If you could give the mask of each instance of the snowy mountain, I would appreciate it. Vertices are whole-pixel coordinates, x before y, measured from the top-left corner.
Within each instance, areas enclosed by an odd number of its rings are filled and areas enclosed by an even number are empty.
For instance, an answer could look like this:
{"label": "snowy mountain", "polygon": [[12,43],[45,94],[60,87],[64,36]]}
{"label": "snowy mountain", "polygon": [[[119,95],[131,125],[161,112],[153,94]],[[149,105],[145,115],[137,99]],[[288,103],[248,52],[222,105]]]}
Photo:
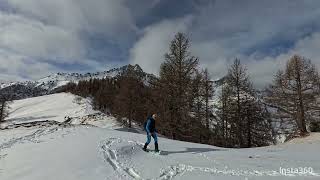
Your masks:
{"label": "snowy mountain", "polygon": [[36,81],[36,85],[37,87],[41,87],[44,89],[51,90],[51,91],[66,84],[70,82],[74,82],[76,83],[82,80],[98,79],[109,78],[114,78],[118,76],[120,76],[128,71],[129,69],[134,71],[138,76],[146,80],[153,75],[145,73],[141,68],[140,66],[136,64],[137,65],[128,65],[118,68],[114,68],[110,70],[101,72],[91,73],[82,74],[78,73],[59,73],[48,76]]}
{"label": "snowy mountain", "polygon": [[[172,140],[160,136],[159,140],[160,154],[148,153],[141,150],[146,138],[144,134],[119,131],[116,129],[119,127],[112,116],[107,116],[93,110],[90,104],[90,99],[85,99],[66,93],[57,94],[19,100],[12,103],[11,114],[6,124],[17,124],[10,128],[0,131],[0,180],[49,180],[66,179],[70,180],[105,179],[115,180],[138,179],[172,180],[179,179],[189,180],[198,179],[221,179],[225,180],[246,179],[260,179],[264,180],[275,179],[288,179],[292,180],[305,179],[320,179],[320,158],[318,154],[320,146],[320,133],[314,133],[306,138],[295,139],[284,144],[259,148],[237,149],[231,149]],[[65,122],[64,116],[70,116],[69,125],[49,122]],[[29,126],[18,126],[18,124],[29,124]],[[152,143],[149,148],[154,149]]]}
{"label": "snowy mountain", "polygon": [[137,65],[128,65],[118,68],[113,68],[113,69],[101,72],[81,74],[82,73],[59,73],[53,74],[35,81],[18,82],[8,83],[4,83],[0,84],[0,92],[14,94],[15,99],[22,99],[30,97],[34,97],[52,93],[60,87],[67,84],[67,83],[72,82],[76,83],[82,80],[98,79],[109,78],[115,78],[124,74],[128,71],[131,70],[139,77],[147,83],[150,79],[155,77],[154,75],[146,73],[142,70],[140,66],[136,64]]}

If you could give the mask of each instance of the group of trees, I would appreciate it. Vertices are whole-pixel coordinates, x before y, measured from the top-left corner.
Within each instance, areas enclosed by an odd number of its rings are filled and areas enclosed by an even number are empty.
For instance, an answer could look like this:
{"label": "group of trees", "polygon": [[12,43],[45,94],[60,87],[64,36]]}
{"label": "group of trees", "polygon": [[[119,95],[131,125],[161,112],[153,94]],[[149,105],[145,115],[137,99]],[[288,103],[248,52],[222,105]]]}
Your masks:
{"label": "group of trees", "polygon": [[174,139],[210,144],[228,147],[252,147],[273,144],[275,132],[274,127],[278,122],[274,120],[288,121],[292,124],[291,128],[304,134],[308,132],[307,128],[320,114],[319,96],[320,88],[319,76],[317,70],[311,61],[297,55],[288,60],[285,70],[280,70],[276,75],[273,83],[266,91],[267,93],[262,95],[254,89],[246,68],[239,59],[235,59],[222,83],[219,88],[218,102],[213,103],[213,96],[215,91],[214,84],[211,80],[208,70],[199,68],[199,60],[190,53],[190,42],[184,33],[178,33],[170,44],[169,52],[165,54],[165,61],[161,64],[159,77],[151,79],[146,83],[146,79],[138,75],[130,65],[122,75],[112,78],[100,79],[94,79],[87,81],[81,81],[77,84],[71,83],[64,87],[64,91],[68,91],[85,97],[89,96],[93,98],[95,108],[114,115],[125,125],[131,127],[133,121],[142,124],[148,116],[154,113],[158,113],[157,128],[160,133]]}
{"label": "group of trees", "polygon": [[257,91],[253,89],[252,84],[246,72],[245,66],[241,65],[240,60],[236,59],[230,68],[227,76],[222,86],[222,91],[219,100],[217,115],[218,116],[216,133],[217,131],[220,138],[216,143],[229,147],[247,147],[267,145],[274,141],[274,136],[278,133],[288,133],[290,135],[304,136],[311,130],[319,130],[320,104],[320,77],[314,64],[309,60],[298,55],[295,55],[288,60],[284,70],[279,70],[275,76],[272,84],[266,89],[265,94],[258,96]]}
{"label": "group of trees", "polygon": [[267,145],[272,142],[273,137],[271,124],[268,111],[263,105],[251,83],[245,67],[241,64],[239,59],[236,59],[230,68],[227,76],[221,88],[221,93],[219,98],[219,102],[217,106],[218,111],[217,112],[218,118],[216,127],[219,144],[226,147],[247,147]]}
{"label": "group of trees", "polygon": [[[94,107],[105,113],[114,115],[124,125],[131,128],[135,122],[141,125],[145,122],[146,118],[154,113],[158,113],[157,126],[158,132],[165,136],[173,139],[210,144],[227,147],[237,147],[241,148],[263,146],[273,143],[276,133],[287,133],[305,135],[311,130],[320,129],[320,78],[316,67],[310,60],[296,54],[288,60],[284,69],[279,71],[274,77],[273,83],[262,93],[255,90],[248,74],[246,67],[242,65],[239,59],[235,59],[226,76],[222,78],[219,84],[212,81],[207,69],[200,69],[199,60],[190,54],[190,41],[184,33],[178,33],[170,44],[169,52],[165,54],[164,61],[160,67],[159,77],[147,76],[140,67],[127,65],[117,77],[107,77],[103,79],[92,79],[75,83],[69,83],[59,90],[66,92],[71,92],[80,96],[92,98]],[[10,93],[0,93],[0,124],[8,115],[9,104],[12,99]],[[279,131],[276,127],[281,127]]]}
{"label": "group of trees", "polygon": [[148,99],[150,99],[149,91],[149,87],[144,84],[144,79],[134,71],[134,66],[129,65],[123,74],[112,78],[98,79],[91,79],[87,81],[81,81],[77,83],[69,83],[60,90],[72,93],[84,97],[88,97],[92,98],[94,108],[108,114],[114,114],[122,124],[132,128],[133,120],[141,124],[145,119],[150,112],[150,108]]}
{"label": "group of trees", "polygon": [[63,91],[71,92],[84,97],[91,97],[93,100],[94,107],[104,112],[110,113],[114,115],[126,126],[131,127],[133,121],[143,124],[147,117],[154,113],[158,113],[157,128],[160,133],[174,139],[184,140],[196,142],[209,143],[212,133],[210,124],[212,120],[212,106],[209,102],[213,94],[213,85],[207,70],[200,70],[198,66],[198,59],[190,55],[189,48],[189,41],[184,34],[179,33],[171,43],[170,52],[165,55],[165,62],[161,65],[159,78],[152,78],[146,83],[146,78],[137,74],[133,67],[129,65],[127,69],[120,75],[112,78],[98,79],[92,79],[88,81],[80,81],[78,84],[70,83],[63,88]]}
{"label": "group of trees", "polygon": [[174,139],[193,141],[198,142],[209,143],[212,139],[213,130],[211,131],[210,126],[212,119],[212,108],[209,102],[213,94],[213,85],[207,70],[200,70],[198,66],[199,60],[189,53],[190,43],[188,38],[182,33],[178,33],[171,43],[169,52],[165,54],[165,62],[161,64],[159,80],[155,84],[155,90],[158,95],[157,99],[158,105],[158,114],[165,128],[163,130],[163,134]]}

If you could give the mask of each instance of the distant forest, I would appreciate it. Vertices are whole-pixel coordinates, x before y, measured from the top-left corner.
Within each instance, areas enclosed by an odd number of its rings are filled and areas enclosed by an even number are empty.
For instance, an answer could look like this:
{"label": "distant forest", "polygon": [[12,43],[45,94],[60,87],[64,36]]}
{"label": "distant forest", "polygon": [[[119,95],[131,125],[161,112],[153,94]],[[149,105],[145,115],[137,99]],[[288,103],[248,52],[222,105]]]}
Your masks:
{"label": "distant forest", "polygon": [[[170,44],[169,52],[165,54],[164,61],[161,65],[159,77],[148,77],[136,71],[134,66],[129,65],[124,73],[113,78],[97,79],[76,83],[70,83],[63,87],[62,91],[72,93],[84,97],[91,97],[95,108],[103,112],[113,114],[125,126],[132,127],[133,122],[142,125],[148,116],[154,113],[159,114],[156,123],[158,133],[173,139],[208,144],[225,147],[235,147],[240,148],[264,146],[273,144],[277,134],[283,133],[289,136],[305,136],[311,131],[319,131],[320,103],[320,83],[318,71],[315,66],[310,60],[296,54],[288,60],[285,69],[281,69],[274,76],[273,83],[262,93],[255,90],[249,77],[246,68],[239,59],[235,59],[228,71],[228,75],[219,82],[219,84],[212,82],[208,70],[199,68],[199,59],[191,55],[189,48],[191,44],[187,36],[182,33],[178,33]],[[220,88],[217,95],[216,88]],[[215,98],[213,103],[214,94]]]}

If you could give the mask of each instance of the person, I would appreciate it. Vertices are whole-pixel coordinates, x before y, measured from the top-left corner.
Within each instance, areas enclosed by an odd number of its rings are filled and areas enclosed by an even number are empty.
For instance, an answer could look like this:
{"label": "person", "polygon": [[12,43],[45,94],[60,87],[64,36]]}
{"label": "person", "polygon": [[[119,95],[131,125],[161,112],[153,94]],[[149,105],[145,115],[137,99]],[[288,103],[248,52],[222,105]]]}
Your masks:
{"label": "person", "polygon": [[150,116],[147,120],[145,127],[145,129],[147,133],[147,140],[143,148],[144,151],[147,151],[147,147],[151,141],[151,137],[153,137],[155,146],[155,151],[158,152],[159,152],[158,145],[158,140],[156,132],[155,123],[155,119],[156,121],[157,115],[155,114],[153,114],[151,118]]}

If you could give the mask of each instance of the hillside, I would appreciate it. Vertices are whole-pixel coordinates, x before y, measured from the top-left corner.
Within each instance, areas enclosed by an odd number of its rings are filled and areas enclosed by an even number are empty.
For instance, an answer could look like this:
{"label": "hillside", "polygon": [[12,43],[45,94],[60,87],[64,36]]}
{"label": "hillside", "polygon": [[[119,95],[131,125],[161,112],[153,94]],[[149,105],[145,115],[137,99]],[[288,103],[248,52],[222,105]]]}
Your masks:
{"label": "hillside", "polygon": [[144,72],[139,65],[126,65],[121,67],[108,70],[100,72],[87,73],[83,74],[79,73],[58,73],[47,76],[38,80],[33,81],[19,82],[4,83],[0,83],[0,93],[11,94],[14,96],[14,99],[22,99],[30,97],[34,97],[49,94],[55,92],[56,90],[70,82],[78,83],[80,81],[94,79],[112,78],[116,78],[120,76],[130,70],[131,70],[146,83],[152,78],[156,76]]}
{"label": "hillside", "polygon": [[[92,110],[89,99],[82,99],[70,94],[63,93],[22,100],[13,102],[10,116],[7,123],[20,123],[49,120],[60,122],[64,120],[64,116],[74,117],[72,125],[68,126],[62,126],[55,124],[43,126],[17,127],[12,129],[0,130],[0,180],[40,180],[45,179],[49,180],[64,179],[72,180],[103,179],[154,179],[158,180],[177,179],[288,179],[320,179],[320,158],[318,154],[320,147],[320,135],[316,133],[304,139],[296,139],[281,145],[260,148],[238,149],[231,149],[199,144],[171,140],[161,137],[159,139],[159,144],[162,151],[160,155],[143,152],[141,148],[146,138],[144,134],[126,132],[115,130],[119,127],[112,117],[100,114],[99,119],[89,115],[99,114],[99,112]],[[302,174],[298,172],[288,173],[280,173],[280,168],[298,168],[301,167],[311,167],[313,172]],[[87,123],[78,123],[82,116],[87,118]],[[149,148],[154,149],[153,144]]]}
{"label": "hillside", "polygon": [[116,121],[114,117],[103,114],[98,111],[93,110],[90,99],[85,99],[75,95],[68,93],[59,93],[55,94],[42,96],[13,101],[13,102],[10,106],[10,114],[6,121],[2,126],[13,124],[25,123],[29,122],[42,121],[53,121],[62,122],[66,121],[66,116],[71,118],[70,124],[89,124],[96,125],[100,127],[109,127],[111,126],[118,127]]}

